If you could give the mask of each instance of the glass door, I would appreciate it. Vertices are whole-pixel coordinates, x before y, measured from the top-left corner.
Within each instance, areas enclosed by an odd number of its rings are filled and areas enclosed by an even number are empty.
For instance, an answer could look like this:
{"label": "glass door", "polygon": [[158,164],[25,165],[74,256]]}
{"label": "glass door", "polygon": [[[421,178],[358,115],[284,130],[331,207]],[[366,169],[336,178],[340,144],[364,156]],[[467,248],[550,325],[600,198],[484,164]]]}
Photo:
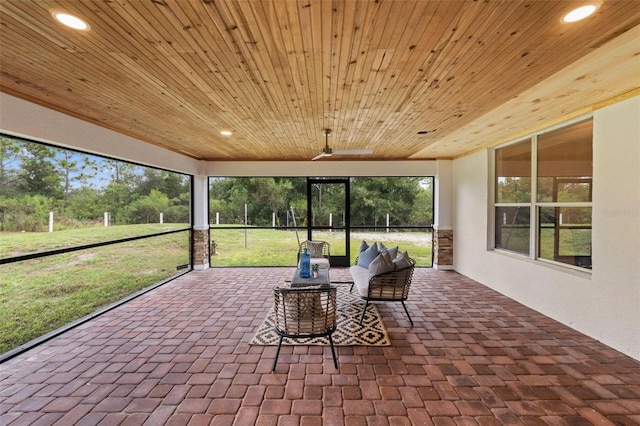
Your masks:
{"label": "glass door", "polygon": [[330,245],[330,265],[335,266],[350,266],[349,255],[350,251],[349,238],[349,180],[345,178],[336,179],[308,178],[307,183],[307,207],[308,239],[316,241],[327,241]]}

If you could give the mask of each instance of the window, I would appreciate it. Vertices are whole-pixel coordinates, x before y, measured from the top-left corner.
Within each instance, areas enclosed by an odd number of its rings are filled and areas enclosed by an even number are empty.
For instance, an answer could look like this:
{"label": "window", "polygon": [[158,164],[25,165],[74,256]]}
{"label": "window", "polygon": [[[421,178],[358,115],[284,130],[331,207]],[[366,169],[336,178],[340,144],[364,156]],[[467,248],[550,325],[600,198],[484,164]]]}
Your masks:
{"label": "window", "polygon": [[593,166],[592,133],[592,119],[536,135],[528,139],[495,150],[495,248],[511,251],[532,257],[591,269],[591,233]]}

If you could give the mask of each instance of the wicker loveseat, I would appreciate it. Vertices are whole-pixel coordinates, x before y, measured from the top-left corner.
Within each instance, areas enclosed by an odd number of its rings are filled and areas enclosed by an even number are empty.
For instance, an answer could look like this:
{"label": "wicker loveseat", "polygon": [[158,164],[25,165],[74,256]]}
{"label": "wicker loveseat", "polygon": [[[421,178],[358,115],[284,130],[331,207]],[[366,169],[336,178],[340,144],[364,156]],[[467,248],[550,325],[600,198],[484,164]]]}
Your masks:
{"label": "wicker loveseat", "polygon": [[369,302],[376,301],[386,301],[401,302],[412,326],[413,322],[404,302],[408,297],[411,282],[415,266],[415,259],[408,258],[410,265],[388,272],[375,275],[371,274],[370,270],[362,266],[355,265],[350,267],[350,272],[354,282],[351,289],[355,286],[361,298],[365,300],[366,302],[360,322],[362,324]]}

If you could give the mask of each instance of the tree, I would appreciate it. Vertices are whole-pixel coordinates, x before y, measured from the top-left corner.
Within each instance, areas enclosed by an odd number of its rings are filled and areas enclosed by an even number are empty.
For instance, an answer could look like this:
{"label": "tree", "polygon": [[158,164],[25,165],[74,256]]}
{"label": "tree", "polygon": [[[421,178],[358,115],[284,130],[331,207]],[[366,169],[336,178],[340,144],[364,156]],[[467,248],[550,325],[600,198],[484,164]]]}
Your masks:
{"label": "tree", "polygon": [[409,221],[410,224],[418,226],[433,226],[433,180],[430,178],[424,180],[419,183],[419,188],[414,201],[414,208],[411,214]]}
{"label": "tree", "polygon": [[128,209],[129,223],[143,223],[158,222],[160,214],[169,208],[169,198],[164,194],[159,191],[152,189],[149,195],[141,197],[132,203],[131,204]]}
{"label": "tree", "polygon": [[[497,193],[496,201],[500,202],[523,203],[531,202],[531,178],[527,176],[523,177],[498,177],[498,184],[496,189]],[[539,189],[539,192],[542,188],[542,185]],[[541,180],[539,184],[543,183]]]}
{"label": "tree", "polygon": [[164,216],[165,222],[174,223],[183,223],[188,224],[190,221],[190,199],[191,195],[189,191],[184,192],[177,198],[170,200],[171,204],[167,210]]}
{"label": "tree", "polygon": [[87,187],[83,187],[75,189],[70,192],[67,207],[65,210],[65,214],[71,218],[82,221],[100,221],[103,217],[103,213],[107,210],[105,206],[102,191],[95,188]]}
{"label": "tree", "polygon": [[127,223],[127,219],[126,210],[130,203],[134,201],[135,197],[133,192],[131,186],[124,183],[118,183],[111,181],[105,189],[103,198],[104,202],[105,210],[109,212],[115,224],[123,224]]}
{"label": "tree", "polygon": [[47,229],[48,219],[50,207],[50,200],[38,194],[34,195],[25,194],[18,198],[12,198],[0,197],[0,217],[2,221],[0,229],[4,231],[15,231],[40,232]]}
{"label": "tree", "polygon": [[145,168],[140,182],[139,183],[136,191],[141,195],[149,195],[153,189],[161,192],[167,195],[171,199],[178,199],[184,192],[188,192],[189,186],[187,177],[177,173],[149,168]]}
{"label": "tree", "polygon": [[[287,212],[294,206],[298,226],[306,226],[306,180],[302,178],[213,178],[210,184],[210,200],[211,218],[215,217],[216,212],[220,212],[222,224],[243,223],[244,203],[249,205],[250,220],[253,225],[270,226],[273,212],[277,214],[279,224],[286,220]],[[386,216],[390,215],[391,225],[402,226],[406,225],[429,226],[433,223],[432,210],[433,191],[432,180],[416,177],[363,178],[359,177],[351,180],[351,224],[358,226],[386,226]],[[334,218],[339,217],[344,207],[344,194],[340,185],[325,185],[319,184],[311,189],[314,202],[315,225],[328,225],[329,213],[334,213]]]}
{"label": "tree", "polygon": [[78,154],[68,150],[62,150],[59,154],[57,164],[62,177],[63,185],[63,207],[66,208],[68,204],[70,193],[74,183],[78,186],[91,186],[89,181],[97,175],[97,166],[96,162],[86,155],[82,154]]}
{"label": "tree", "polygon": [[139,183],[140,179],[137,173],[137,166],[133,164],[124,162],[117,160],[107,159],[103,162],[106,173],[109,173],[111,178],[110,183],[122,184],[126,184],[131,186],[135,186]]}
{"label": "tree", "polygon": [[18,190],[18,179],[19,155],[24,144],[11,138],[0,136],[0,196],[11,196],[17,194]]}
{"label": "tree", "polygon": [[391,225],[410,225],[412,215],[415,209],[428,208],[424,206],[416,206],[416,196],[420,191],[420,184],[421,178],[395,178],[391,177],[375,178],[368,177],[366,178],[353,178],[351,186],[351,221],[353,225],[368,226],[381,226],[386,224],[386,214],[390,215]]}
{"label": "tree", "polygon": [[[252,193],[257,195],[252,201],[252,207],[254,210],[254,225],[268,226],[272,224],[272,216],[275,212],[278,226],[280,223],[279,211],[286,212],[287,208],[287,197],[293,188],[291,182],[287,180],[277,180],[274,178],[251,178],[250,182]],[[262,206],[264,211],[260,211]]]}
{"label": "tree", "polygon": [[21,168],[18,173],[22,192],[33,195],[39,194],[45,197],[58,198],[62,195],[62,191],[61,178],[55,165],[54,150],[44,145],[33,143],[25,144],[21,156]]}

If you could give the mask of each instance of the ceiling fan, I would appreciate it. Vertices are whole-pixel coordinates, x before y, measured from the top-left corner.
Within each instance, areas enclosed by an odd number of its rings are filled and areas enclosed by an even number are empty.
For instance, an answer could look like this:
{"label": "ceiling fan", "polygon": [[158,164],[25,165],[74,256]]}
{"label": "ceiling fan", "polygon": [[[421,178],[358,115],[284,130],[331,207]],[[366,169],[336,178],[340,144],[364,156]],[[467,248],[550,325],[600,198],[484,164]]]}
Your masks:
{"label": "ceiling fan", "polygon": [[313,161],[319,159],[323,157],[330,157],[335,154],[338,155],[353,155],[372,154],[374,150],[368,149],[362,149],[340,150],[333,150],[329,147],[328,142],[328,136],[332,133],[331,129],[323,129],[322,131],[325,136],[325,146],[320,154],[310,160]]}

